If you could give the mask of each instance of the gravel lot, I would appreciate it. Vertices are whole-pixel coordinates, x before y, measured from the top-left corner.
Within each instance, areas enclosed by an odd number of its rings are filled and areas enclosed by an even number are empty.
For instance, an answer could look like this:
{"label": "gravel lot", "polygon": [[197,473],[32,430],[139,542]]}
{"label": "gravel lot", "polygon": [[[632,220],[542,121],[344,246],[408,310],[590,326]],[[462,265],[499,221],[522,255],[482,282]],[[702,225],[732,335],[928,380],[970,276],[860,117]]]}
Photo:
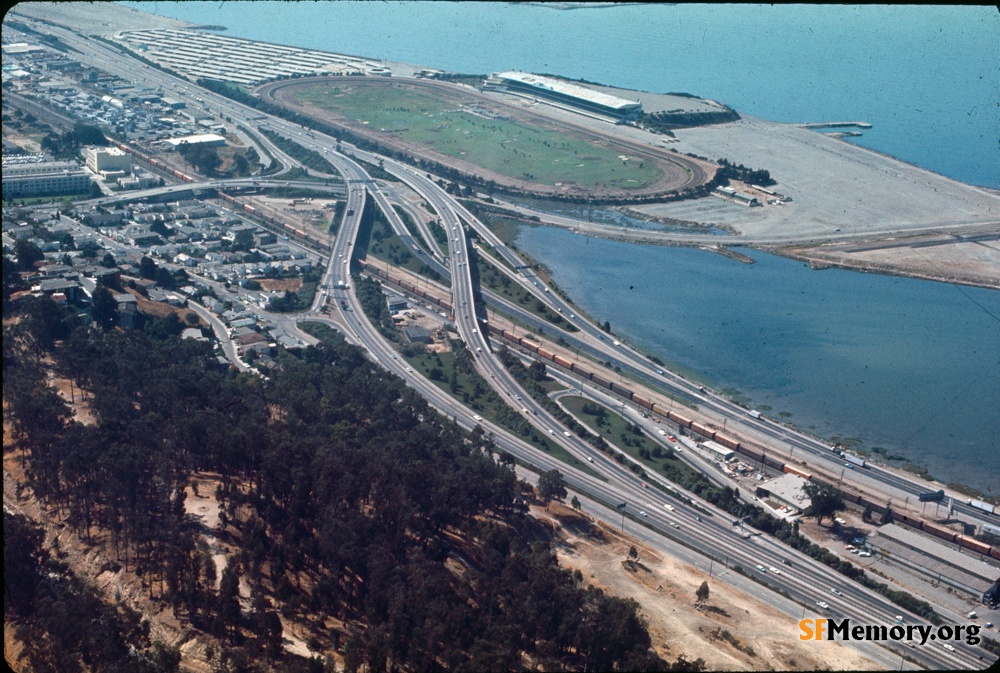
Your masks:
{"label": "gravel lot", "polygon": [[996,230],[1000,225],[1000,195],[988,190],[967,185],[870,150],[807,129],[746,116],[738,122],[678,131],[677,151],[694,153],[714,159],[722,157],[755,168],[766,168],[779,183],[769,189],[794,199],[785,205],[750,208],[718,199],[639,207],[641,212],[680,219],[724,224],[736,228],[749,242],[774,243],[829,238],[849,238],[973,227]]}
{"label": "gravel lot", "polygon": [[52,21],[88,34],[105,35],[113,34],[120,31],[176,28],[180,29],[194,27],[190,23],[143,12],[121,5],[102,2],[98,3],[68,2],[22,2],[17,5],[16,12],[25,16]]}

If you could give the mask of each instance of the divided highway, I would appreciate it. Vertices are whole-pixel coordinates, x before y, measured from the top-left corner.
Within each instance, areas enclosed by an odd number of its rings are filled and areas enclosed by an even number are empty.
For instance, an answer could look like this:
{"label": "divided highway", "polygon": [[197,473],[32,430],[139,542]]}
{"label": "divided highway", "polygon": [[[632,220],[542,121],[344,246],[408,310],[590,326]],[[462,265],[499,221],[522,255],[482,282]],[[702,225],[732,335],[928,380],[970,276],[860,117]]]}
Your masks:
{"label": "divided highway", "polygon": [[[410,368],[365,317],[351,286],[350,270],[358,228],[368,204],[381,210],[395,227],[403,225],[385,195],[359,164],[337,151],[336,140],[317,134],[305,137],[298,126],[273,117],[265,118],[270,128],[324,154],[346,180],[348,205],[313,307],[303,320],[315,320],[329,301],[339,314],[338,325],[352,341],[362,344],[380,365],[400,376],[429,400],[434,407],[468,429],[478,423],[492,433],[498,446],[542,469],[560,469],[571,487],[611,506],[624,502],[629,513],[645,512],[637,518],[669,540],[703,552],[729,567],[738,565],[761,582],[786,593],[803,606],[803,615],[850,616],[858,623],[892,624],[902,611],[886,599],[850,581],[828,567],[760,535],[745,537],[728,515],[696,499],[697,507],[668,499],[580,439],[563,435],[564,428],[525,393],[490,351],[482,317],[477,313],[469,264],[466,224],[517,268],[526,281],[522,285],[566,318],[576,311],[523,268],[523,263],[469,212],[420,172],[382,157],[386,169],[405,181],[434,207],[448,236],[448,269],[451,275],[455,324],[486,380],[518,407],[531,424],[558,442],[602,476],[598,478],[555,460],[497,426],[474,418],[468,410]],[[820,442],[778,426],[748,418],[745,410],[678,376],[660,370],[632,350],[606,344],[598,327],[578,317],[571,320],[588,338],[564,336],[577,349],[621,366],[625,372],[693,401],[722,418],[737,419],[755,433],[810,456],[828,459],[830,450]],[[996,658],[983,650],[957,643],[953,652],[932,644],[911,648],[851,643],[881,663],[895,668],[900,652],[934,669],[979,668]],[[265,116],[259,112],[150,68],[142,71],[147,84],[174,91],[251,129]],[[57,35],[97,67],[132,79],[137,64],[103,44],[69,31],[36,22],[35,29]],[[873,473],[904,493],[917,494],[919,486],[909,481],[880,471]],[[907,623],[924,623],[920,618],[906,614]],[[660,541],[668,553],[672,543]],[[946,615],[951,620],[960,621],[960,615]],[[898,652],[889,658],[884,650]]]}

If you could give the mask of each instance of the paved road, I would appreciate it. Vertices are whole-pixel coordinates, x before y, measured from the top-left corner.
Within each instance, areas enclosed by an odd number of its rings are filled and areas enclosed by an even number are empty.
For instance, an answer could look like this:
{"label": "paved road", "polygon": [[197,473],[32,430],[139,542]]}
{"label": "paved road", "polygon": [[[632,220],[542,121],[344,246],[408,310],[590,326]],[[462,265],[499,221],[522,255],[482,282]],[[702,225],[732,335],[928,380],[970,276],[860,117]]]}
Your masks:
{"label": "paved road", "polygon": [[[782,589],[806,607],[824,599],[832,614],[855,616],[858,620],[890,623],[901,610],[882,597],[848,581],[834,571],[807,558],[796,556],[773,540],[757,536],[744,537],[735,531],[727,515],[694,498],[695,505],[664,503],[661,496],[654,495],[643,482],[579,440],[564,437],[566,448],[591,463],[603,477],[595,477],[557,462],[498,427],[486,422],[480,423],[492,432],[498,445],[544,469],[559,468],[572,486],[610,504],[626,502],[626,510],[646,512],[640,519],[675,540],[730,563],[753,569],[757,564],[782,571],[761,573],[757,579]],[[467,428],[475,421],[467,410],[424,378],[414,374],[366,319],[352,290],[338,288],[349,283],[350,261],[364,203],[370,195],[385,209],[384,197],[370,189],[371,182],[362,169],[345,157],[334,163],[349,183],[349,199],[362,206],[346,217],[331,253],[317,309],[326,296],[334,297],[350,308],[340,315],[349,335],[365,345],[372,359],[401,376],[427,397],[435,407]],[[482,332],[466,263],[468,249],[462,219],[471,224],[469,215],[444,195],[427,193],[451,238],[449,242],[457,325],[469,348],[475,350],[477,364],[491,379],[494,385],[517,389],[494,358],[488,356],[489,345]],[[908,653],[934,669],[983,666],[983,651],[958,644],[954,653],[937,648],[917,648]],[[555,432],[554,421],[527,397],[523,397],[525,415],[535,426]],[[248,115],[259,116],[256,111],[243,110],[226,101],[230,115],[248,124]],[[271,119],[281,133],[291,134],[294,125]],[[770,603],[777,602],[774,593],[762,592],[760,597]],[[82,42],[67,30],[64,39]],[[908,614],[908,621],[920,624],[920,620]],[[961,615],[944,615],[959,622]],[[794,556],[791,567],[782,563]]]}

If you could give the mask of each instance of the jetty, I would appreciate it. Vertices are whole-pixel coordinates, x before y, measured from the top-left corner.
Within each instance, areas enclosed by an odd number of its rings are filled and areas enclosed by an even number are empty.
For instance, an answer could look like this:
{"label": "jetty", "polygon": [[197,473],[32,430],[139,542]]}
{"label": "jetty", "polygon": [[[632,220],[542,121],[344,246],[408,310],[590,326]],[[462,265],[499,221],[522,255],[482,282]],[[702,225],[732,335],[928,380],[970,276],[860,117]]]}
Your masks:
{"label": "jetty", "polygon": [[837,128],[854,127],[867,129],[872,127],[871,123],[860,121],[848,121],[844,122],[835,122],[813,123],[805,123],[796,125],[802,128],[812,129],[819,128]]}

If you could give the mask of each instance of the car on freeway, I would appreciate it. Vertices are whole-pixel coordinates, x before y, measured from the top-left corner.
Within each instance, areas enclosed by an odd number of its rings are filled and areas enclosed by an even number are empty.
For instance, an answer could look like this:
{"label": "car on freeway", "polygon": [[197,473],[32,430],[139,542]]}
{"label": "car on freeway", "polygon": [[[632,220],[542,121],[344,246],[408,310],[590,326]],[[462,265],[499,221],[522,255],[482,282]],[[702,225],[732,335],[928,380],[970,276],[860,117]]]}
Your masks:
{"label": "car on freeway", "polygon": [[757,570],[762,573],[766,573],[767,569],[762,565],[757,564],[756,569]]}
{"label": "car on freeway", "polygon": [[408,372],[413,372],[413,368],[411,367],[407,367],[406,370]]}
{"label": "car on freeway", "polygon": [[643,510],[640,510],[639,514],[643,517],[647,517],[647,513]]}
{"label": "car on freeway", "polygon": [[833,594],[838,596],[842,596],[844,594],[838,590],[834,588],[831,588],[830,591]]}
{"label": "car on freeway", "polygon": [[816,603],[820,608],[824,609],[828,609],[830,607],[829,606],[826,602],[822,601],[817,601]]}
{"label": "car on freeway", "polygon": [[679,529],[680,527],[678,523],[674,522],[670,522],[670,524],[669,525],[676,529]]}
{"label": "car on freeway", "polygon": [[548,431],[550,435],[555,435],[555,431],[550,429],[549,431]]}
{"label": "car on freeway", "polygon": [[949,651],[954,652],[955,650],[954,646],[953,646],[949,643],[943,643],[941,646]]}
{"label": "car on freeway", "polygon": [[772,566],[768,567],[769,572],[776,574],[781,574],[780,570]]}
{"label": "car on freeway", "polygon": [[672,512],[676,510],[675,509],[672,505],[665,503],[664,505],[665,509]]}

